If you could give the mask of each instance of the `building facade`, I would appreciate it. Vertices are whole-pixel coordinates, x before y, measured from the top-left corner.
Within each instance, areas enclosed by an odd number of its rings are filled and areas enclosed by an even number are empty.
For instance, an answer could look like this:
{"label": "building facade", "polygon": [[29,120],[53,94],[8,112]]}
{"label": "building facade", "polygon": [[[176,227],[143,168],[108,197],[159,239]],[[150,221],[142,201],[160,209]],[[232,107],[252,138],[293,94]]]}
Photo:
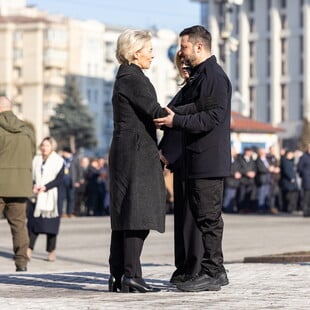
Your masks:
{"label": "building facade", "polygon": [[233,102],[233,109],[242,114],[260,121],[267,122],[285,129],[280,135],[285,144],[294,145],[301,131],[303,118],[310,119],[310,0],[191,0],[201,3],[201,10],[202,24],[208,28],[213,36],[213,52],[221,61],[231,79],[234,91]]}
{"label": "building facade", "polygon": [[[63,102],[63,90],[67,78],[74,78],[78,84],[84,104],[88,106],[95,122],[95,127],[98,146],[96,153],[102,155],[108,152],[113,130],[113,120],[111,99],[114,81],[118,66],[115,56],[116,42],[119,34],[126,29],[120,27],[116,27],[92,20],[85,21],[72,19],[64,16],[49,14],[34,7],[27,7],[25,0],[12,1],[8,0],[0,0],[0,40],[1,44],[0,55],[0,93],[5,94],[13,101],[14,111],[22,118],[32,123],[36,130],[38,144],[43,137],[49,134],[48,121],[53,114],[55,107]],[[154,40],[153,40],[155,59],[151,69],[147,72],[159,95],[159,101],[164,107],[176,92],[177,88],[176,77],[177,73],[173,64],[168,57],[168,48],[176,42],[178,35],[168,30],[153,31]]]}

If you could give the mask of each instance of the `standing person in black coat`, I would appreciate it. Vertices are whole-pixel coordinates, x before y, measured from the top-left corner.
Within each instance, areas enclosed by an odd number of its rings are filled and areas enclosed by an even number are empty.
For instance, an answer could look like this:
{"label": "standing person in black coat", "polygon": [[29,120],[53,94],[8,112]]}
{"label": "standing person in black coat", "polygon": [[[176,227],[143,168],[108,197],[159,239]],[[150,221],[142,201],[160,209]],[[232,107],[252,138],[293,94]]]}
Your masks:
{"label": "standing person in black coat", "polygon": [[310,215],[310,144],[309,144],[306,151],[304,153],[300,158],[297,165],[297,172],[298,172],[300,176],[302,181],[301,185],[302,189],[302,195],[303,215],[305,217],[309,217]]}
{"label": "standing person in black coat", "polygon": [[239,164],[241,174],[242,174],[240,181],[239,189],[237,197],[238,202],[237,203],[239,212],[250,212],[256,211],[256,186],[255,182],[256,172],[256,165],[255,161],[253,157],[253,151],[250,147],[245,147],[243,153],[243,154],[238,155],[237,160]]}
{"label": "standing person in black coat", "polygon": [[297,209],[298,196],[298,192],[297,175],[295,170],[294,159],[294,152],[291,150],[287,150],[282,158],[281,156],[281,161],[280,165],[281,173],[280,184],[283,195],[283,211],[286,212],[291,213]]}
{"label": "standing person in black coat", "polygon": [[273,166],[270,165],[267,159],[266,152],[265,148],[259,148],[257,153],[258,155],[256,161],[255,160],[256,166],[256,175],[255,179],[257,188],[257,211],[260,213],[265,213],[271,211],[270,200],[271,175],[271,173],[273,170]]}
{"label": "standing person in black coat", "polygon": [[[174,251],[175,265],[176,269],[171,276],[170,282],[176,284],[194,276],[200,271],[200,266],[203,253],[203,249],[201,233],[196,224],[190,210],[186,188],[185,162],[182,147],[182,132],[173,128],[166,128],[162,139],[159,145],[161,160],[173,174],[174,215]],[[189,80],[191,68],[177,53],[175,59],[175,63],[180,75],[183,79],[183,88],[189,87]],[[179,91],[168,105],[169,108],[176,110],[181,108],[175,108],[182,104],[182,91]]]}
{"label": "standing person in black coat", "polygon": [[189,203],[195,220],[202,233],[202,239],[204,247],[204,253],[199,274],[192,279],[177,284],[177,288],[184,291],[220,290],[221,285],[229,284],[223,263],[222,241],[223,229],[222,209],[224,178],[230,175],[231,156],[230,147],[230,139],[231,83],[222,68],[218,65],[215,57],[211,53],[211,35],[203,26],[195,26],[185,29],[180,33],[181,41],[180,56],[192,66],[190,87],[184,90],[182,100],[184,104],[194,102],[198,104],[206,104],[210,106],[210,110],[188,115],[178,115],[168,108],[169,116],[154,120],[157,126],[167,126],[182,130],[184,134],[184,140],[186,171],[186,178],[188,182]]}
{"label": "standing person in black coat", "polygon": [[47,238],[46,249],[48,253],[47,261],[55,261],[56,257],[56,244],[60,223],[60,217],[62,210],[63,192],[64,162],[62,157],[55,152],[57,144],[54,138],[50,137],[45,137],[40,144],[40,148],[41,154],[36,156],[33,160],[33,191],[34,199],[33,203],[29,204],[27,212],[28,221],[27,223],[29,238],[28,257],[30,260],[38,235],[41,234],[46,234]]}
{"label": "standing person in black coat", "polygon": [[275,145],[271,145],[269,149],[269,153],[266,156],[269,164],[272,168],[271,174],[270,191],[270,207],[271,213],[275,214],[279,213],[277,212],[282,209],[282,194],[280,188],[279,182],[280,178],[280,158],[277,154],[277,149]]}
{"label": "standing person in black coat", "polygon": [[113,106],[114,128],[113,137],[109,155],[110,195],[110,210],[112,230],[109,261],[111,275],[109,281],[109,290],[127,292],[133,290],[141,292],[150,292],[159,290],[146,284],[142,277],[140,258],[144,242],[151,229],[163,233],[165,228],[166,194],[162,168],[159,157],[157,145],[156,128],[153,122],[153,118],[160,117],[167,115],[167,111],[158,104],[154,87],[142,71],[149,68],[153,59],[153,52],[150,32],[141,30],[126,30],[118,37],[116,56],[120,64],[114,87],[112,102]]}
{"label": "standing person in black coat", "polygon": [[240,185],[240,180],[242,176],[240,171],[241,169],[239,163],[237,159],[238,158],[238,154],[235,148],[232,145],[231,150],[231,156],[232,160],[231,167],[231,175],[225,178],[224,190],[223,211],[225,213],[233,213],[235,212],[236,202],[237,193]]}

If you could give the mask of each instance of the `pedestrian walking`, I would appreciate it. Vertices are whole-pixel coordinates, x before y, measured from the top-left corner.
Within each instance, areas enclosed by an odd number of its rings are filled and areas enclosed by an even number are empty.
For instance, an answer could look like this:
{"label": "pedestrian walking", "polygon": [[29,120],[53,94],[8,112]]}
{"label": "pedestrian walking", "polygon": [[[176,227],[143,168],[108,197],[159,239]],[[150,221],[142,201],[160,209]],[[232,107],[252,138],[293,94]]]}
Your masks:
{"label": "pedestrian walking", "polygon": [[12,111],[12,104],[8,98],[4,96],[0,96],[0,187],[0,215],[3,212],[10,226],[12,235],[14,256],[16,271],[27,271],[27,265],[28,261],[27,252],[28,244],[29,240],[26,225],[26,205],[27,197],[31,196],[32,180],[32,160],[35,153],[35,138],[33,130],[24,122],[19,119]]}

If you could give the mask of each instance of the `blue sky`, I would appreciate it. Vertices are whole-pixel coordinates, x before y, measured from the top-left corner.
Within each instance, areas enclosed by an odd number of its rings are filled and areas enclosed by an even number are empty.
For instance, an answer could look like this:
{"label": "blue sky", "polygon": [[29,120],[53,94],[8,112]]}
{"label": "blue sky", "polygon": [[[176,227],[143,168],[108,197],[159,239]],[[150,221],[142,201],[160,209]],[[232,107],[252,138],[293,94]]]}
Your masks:
{"label": "blue sky", "polygon": [[186,0],[153,0],[149,1],[145,0],[72,0],[27,0],[27,4],[35,5],[40,9],[45,10],[51,13],[60,13],[70,17],[81,19],[95,19],[110,25],[134,27],[147,29],[153,27],[170,29],[179,32],[185,28],[200,23],[200,4]]}

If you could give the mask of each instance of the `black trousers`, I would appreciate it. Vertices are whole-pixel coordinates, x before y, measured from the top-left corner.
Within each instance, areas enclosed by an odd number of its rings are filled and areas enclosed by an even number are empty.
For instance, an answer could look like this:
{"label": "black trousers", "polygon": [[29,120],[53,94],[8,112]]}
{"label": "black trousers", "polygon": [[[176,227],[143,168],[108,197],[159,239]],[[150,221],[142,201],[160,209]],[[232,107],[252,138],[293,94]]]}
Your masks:
{"label": "black trousers", "polygon": [[194,218],[198,227],[202,233],[202,237],[204,252],[201,264],[201,270],[209,275],[213,276],[224,270],[223,261],[222,240],[224,224],[221,213],[222,209],[224,181],[223,178],[213,178],[211,179],[190,179],[188,184],[190,207]]}
{"label": "black trousers", "polygon": [[302,201],[303,211],[303,215],[306,216],[310,216],[310,190],[305,190],[304,188],[303,193]]}
{"label": "black trousers", "polygon": [[131,278],[142,278],[142,271],[140,259],[144,242],[149,233],[149,230],[125,230],[123,231],[112,231],[111,236],[110,253],[109,262],[110,268],[110,272],[116,279],[120,279],[123,274]]}
{"label": "black trousers", "polygon": [[174,249],[176,270],[174,274],[185,274],[193,276],[199,272],[201,268],[201,262],[203,254],[203,250],[202,235],[196,224],[189,206],[189,204],[185,181],[182,175],[182,171],[175,170],[173,175],[174,197]]}
{"label": "black trousers", "polygon": [[[47,252],[51,252],[55,250],[56,249],[56,245],[57,235],[55,234],[45,234],[47,235],[46,250]],[[29,237],[29,248],[33,250],[35,245],[35,243],[39,234],[35,233],[31,231],[28,231]]]}

